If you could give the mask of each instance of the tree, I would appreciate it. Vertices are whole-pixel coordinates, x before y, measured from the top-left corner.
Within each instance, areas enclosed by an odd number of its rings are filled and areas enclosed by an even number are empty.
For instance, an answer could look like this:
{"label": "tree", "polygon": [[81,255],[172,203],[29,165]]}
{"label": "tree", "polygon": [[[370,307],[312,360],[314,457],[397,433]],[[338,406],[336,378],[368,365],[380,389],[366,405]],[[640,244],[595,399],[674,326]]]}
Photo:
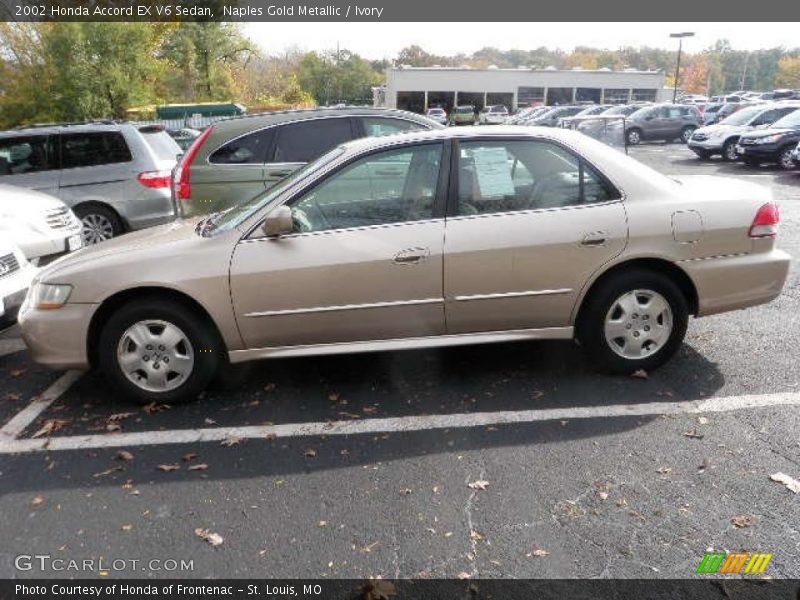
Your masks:
{"label": "tree", "polygon": [[371,94],[370,87],[379,84],[382,80],[382,74],[374,70],[368,61],[347,50],[340,50],[321,53],[309,52],[302,59],[299,66],[298,79],[301,87],[311,93],[318,103],[327,105],[339,103],[360,103],[371,102]]}
{"label": "tree", "polygon": [[783,57],[778,61],[777,72],[775,82],[777,87],[794,88],[792,89],[800,88],[800,57]]}

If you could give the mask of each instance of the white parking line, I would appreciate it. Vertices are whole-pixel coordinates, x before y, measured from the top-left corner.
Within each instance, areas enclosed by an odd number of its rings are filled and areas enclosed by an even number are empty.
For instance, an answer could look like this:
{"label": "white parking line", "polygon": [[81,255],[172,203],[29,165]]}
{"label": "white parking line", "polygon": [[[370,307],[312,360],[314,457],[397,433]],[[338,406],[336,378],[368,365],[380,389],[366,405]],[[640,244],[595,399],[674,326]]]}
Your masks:
{"label": "white parking line", "polygon": [[13,440],[21,434],[29,425],[76,381],[80,378],[83,372],[74,370],[65,373],[41,394],[33,399],[31,403],[16,415],[0,429],[0,446],[4,442]]}
{"label": "white parking line", "polygon": [[450,429],[507,424],[521,424],[545,421],[630,416],[655,416],[667,414],[723,412],[781,405],[800,406],[800,392],[758,395],[731,396],[702,400],[614,405],[480,413],[467,413],[325,422],[300,423],[269,426],[251,426],[149,431],[145,432],[67,436],[44,439],[0,439],[0,454],[25,453],[29,452],[127,447],[151,445],[217,442],[231,438],[260,439],[407,432],[443,429]]}

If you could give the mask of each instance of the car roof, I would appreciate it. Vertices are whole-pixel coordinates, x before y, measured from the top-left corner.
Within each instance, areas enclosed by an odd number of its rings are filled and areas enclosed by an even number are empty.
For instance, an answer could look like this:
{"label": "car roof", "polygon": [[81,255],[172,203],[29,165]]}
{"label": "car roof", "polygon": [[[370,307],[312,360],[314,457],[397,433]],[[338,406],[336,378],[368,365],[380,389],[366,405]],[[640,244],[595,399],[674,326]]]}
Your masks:
{"label": "car roof", "polygon": [[119,131],[124,128],[131,128],[138,131],[142,127],[146,127],[151,126],[146,124],[140,124],[124,121],[93,121],[91,122],[69,123],[56,123],[25,126],[2,131],[0,131],[0,137],[7,137],[23,135],[46,135],[60,133],[99,132],[108,131]]}

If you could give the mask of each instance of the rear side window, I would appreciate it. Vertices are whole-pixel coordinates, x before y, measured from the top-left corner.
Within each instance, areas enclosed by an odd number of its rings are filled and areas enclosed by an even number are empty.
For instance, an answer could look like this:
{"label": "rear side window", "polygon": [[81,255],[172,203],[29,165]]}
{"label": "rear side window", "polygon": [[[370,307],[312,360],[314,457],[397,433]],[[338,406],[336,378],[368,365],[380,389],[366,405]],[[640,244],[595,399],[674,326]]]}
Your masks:
{"label": "rear side window", "polygon": [[280,163],[310,162],[335,147],[353,138],[351,126],[349,118],[333,118],[331,119],[316,119],[288,124],[280,127],[278,132],[273,161]]}
{"label": "rear side window", "polygon": [[423,126],[412,121],[397,119],[374,117],[363,117],[362,122],[367,136],[374,136],[390,134],[406,131],[415,130],[424,128]]}
{"label": "rear side window", "polygon": [[274,129],[270,128],[251,133],[232,140],[213,152],[209,158],[209,162],[213,164],[261,164],[265,162],[268,149],[274,136]]}
{"label": "rear side window", "polygon": [[98,132],[67,134],[61,134],[61,141],[62,165],[64,169],[127,162],[132,161],[132,155],[122,134],[116,131]]}
{"label": "rear side window", "polygon": [[155,154],[159,160],[175,160],[177,155],[181,152],[181,148],[173,138],[164,130],[156,132],[141,132],[145,141]]}
{"label": "rear side window", "polygon": [[0,139],[0,176],[39,172],[55,168],[52,154],[47,136],[29,136]]}

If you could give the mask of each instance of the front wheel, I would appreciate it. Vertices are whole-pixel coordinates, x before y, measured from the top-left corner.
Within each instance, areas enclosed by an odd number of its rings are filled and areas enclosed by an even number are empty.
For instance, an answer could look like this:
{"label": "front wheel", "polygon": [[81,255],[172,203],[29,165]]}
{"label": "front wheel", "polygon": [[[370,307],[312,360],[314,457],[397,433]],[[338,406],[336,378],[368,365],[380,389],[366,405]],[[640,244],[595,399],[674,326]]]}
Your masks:
{"label": "front wheel", "polygon": [[626,134],[626,138],[628,145],[638,145],[642,140],[642,135],[640,130],[636,129],[630,129]]}
{"label": "front wheel", "polygon": [[688,143],[692,136],[695,130],[694,127],[687,126],[681,130],[680,141],[683,143]]}
{"label": "front wheel", "polygon": [[674,355],[684,338],[688,323],[688,304],[679,287],[668,277],[656,272],[640,269],[625,271],[612,275],[597,288],[587,300],[578,325],[578,336],[593,361],[603,370],[615,373],[628,374],[640,369],[651,370],[661,365]]}
{"label": "front wheel", "polygon": [[729,162],[733,162],[738,160],[738,155],[736,147],[738,142],[735,140],[729,140],[725,142],[722,148],[722,156],[724,160]]}
{"label": "front wheel", "polygon": [[121,220],[115,211],[105,206],[98,204],[89,204],[76,207],[73,211],[82,223],[82,236],[85,245],[92,245],[118,236],[124,232],[124,228]]}
{"label": "front wheel", "polygon": [[782,170],[792,170],[796,167],[792,155],[794,150],[794,146],[788,146],[783,149],[779,155],[778,160],[778,164]]}
{"label": "front wheel", "polygon": [[180,402],[194,399],[207,387],[223,361],[222,345],[209,323],[192,308],[173,301],[144,298],[125,304],[111,316],[101,331],[98,349],[99,366],[109,383],[124,396],[142,403],[157,402]]}

